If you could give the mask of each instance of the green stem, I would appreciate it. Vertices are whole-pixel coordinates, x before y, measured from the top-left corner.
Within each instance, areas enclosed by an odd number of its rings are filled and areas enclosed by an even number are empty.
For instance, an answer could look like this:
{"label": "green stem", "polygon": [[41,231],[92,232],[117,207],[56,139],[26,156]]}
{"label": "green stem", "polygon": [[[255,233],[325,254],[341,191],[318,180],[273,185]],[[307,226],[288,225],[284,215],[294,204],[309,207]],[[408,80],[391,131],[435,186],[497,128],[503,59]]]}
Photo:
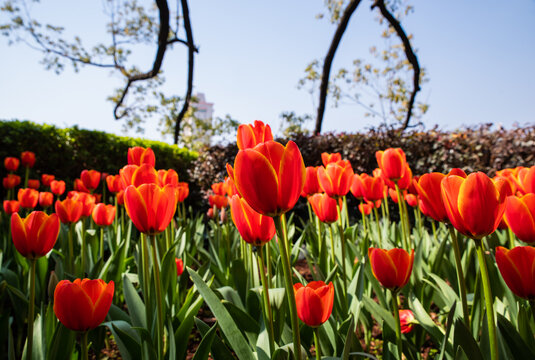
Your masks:
{"label": "green stem", "polygon": [[24,188],[27,188],[28,186],[29,173],[30,169],[31,168],[27,167],[25,169],[25,173]]}
{"label": "green stem", "polygon": [[349,217],[347,203],[347,198],[344,194],[343,199],[343,211],[344,217],[345,223],[344,221],[345,226],[349,227]]}
{"label": "green stem", "polygon": [[33,341],[33,330],[34,320],[35,298],[35,288],[36,266],[36,259],[30,259],[30,263],[31,267],[30,272],[30,294],[29,298],[28,321],[28,327],[27,350],[27,359],[32,359]]}
{"label": "green stem", "polygon": [[532,315],[535,322],[535,300],[530,300],[529,303],[530,303],[530,307],[532,312]]}
{"label": "green stem", "polygon": [[85,234],[85,221],[86,219],[82,217],[81,222],[81,236],[82,240],[81,255],[81,276],[83,279],[85,272],[85,262],[87,254],[87,250]]}
{"label": "green stem", "polygon": [[289,256],[289,244],[286,227],[286,219],[284,213],[274,218],[278,236],[279,238],[279,246],[282,259],[282,264],[285,283],[285,287],[288,299],[291,319],[294,354],[296,360],[301,360],[301,349],[300,338],[299,323],[296,306],[294,290],[293,288],[292,273]]}
{"label": "green stem", "polygon": [[81,350],[82,360],[88,360],[88,331],[86,331],[82,334],[81,341]]}
{"label": "green stem", "polygon": [[153,268],[154,275],[155,279],[156,299],[158,322],[158,342],[159,359],[163,359],[164,351],[164,327],[162,295],[161,290],[160,274],[159,263],[157,255],[156,244],[156,235],[150,235],[152,252]]}
{"label": "green stem", "polygon": [[470,329],[470,320],[467,301],[467,297],[466,286],[464,278],[464,274],[462,266],[461,257],[457,237],[454,228],[449,223],[447,226],[451,236],[454,252],[457,271],[457,275],[459,290],[460,294],[459,295],[461,299],[464,319],[466,326]]}
{"label": "green stem", "polygon": [[490,282],[482,245],[482,240],[476,240],[477,254],[481,273],[487,313],[487,321],[489,333],[489,337],[491,354],[491,360],[498,360],[498,344],[497,340],[495,320],[494,316],[493,299],[491,291]]}
{"label": "green stem", "polygon": [[[382,234],[379,219],[378,211],[376,207],[374,205],[373,207],[373,211],[375,216],[377,231],[378,247],[381,248],[382,248]],[[365,249],[366,254],[367,253],[367,249]]]}
{"label": "green stem", "polygon": [[68,240],[69,261],[68,262],[69,266],[69,270],[73,275],[74,271],[74,264],[73,237],[73,232],[75,231],[75,227],[74,223],[71,223],[69,227]]}
{"label": "green stem", "polygon": [[271,241],[266,244],[266,263],[267,273],[267,277],[268,283],[267,281],[268,288],[273,288],[272,281],[272,274],[271,255]]}
{"label": "green stem", "polygon": [[100,256],[103,261],[104,261],[104,227],[101,227],[100,230]]}
{"label": "green stem", "polygon": [[395,188],[398,200],[398,204],[400,220],[402,228],[402,233],[403,247],[405,250],[409,250],[408,247],[407,235],[406,224],[404,219],[404,215],[403,206],[401,200],[402,199],[401,192],[397,184],[395,184]]}
{"label": "green stem", "polygon": [[[145,305],[146,307],[150,307],[149,286],[150,279],[149,274],[149,259],[147,239],[146,240],[147,235],[143,234],[141,236],[141,252],[142,262],[143,294]],[[152,324],[152,311],[147,311],[147,324]]]}
{"label": "green stem", "polygon": [[401,360],[402,358],[402,354],[403,350],[402,345],[402,339],[401,328],[398,303],[397,295],[396,291],[392,291],[392,303],[396,326],[396,339],[398,350],[398,358]]}
{"label": "green stem", "polygon": [[329,229],[331,245],[331,257],[333,265],[333,269],[336,264],[335,245],[334,241],[334,237],[332,227],[330,224],[328,227]]}
{"label": "green stem", "polygon": [[264,267],[265,260],[263,250],[263,246],[258,247],[259,256],[257,256],[258,265],[259,273],[260,273],[263,290],[263,296],[265,311],[265,318],[267,319],[266,326],[268,328],[268,332],[270,351],[272,355],[275,350],[274,341],[274,337],[273,320],[272,311],[270,303],[268,283],[267,280]]}
{"label": "green stem", "polygon": [[343,295],[345,305],[346,303],[345,309],[347,309],[347,284],[346,261],[346,244],[344,234],[344,229],[343,225],[341,209],[337,200],[338,221],[340,237],[341,245],[341,259],[343,283],[344,294]]}
{"label": "green stem", "polygon": [[437,241],[438,243],[437,234],[436,223],[434,219],[430,219],[431,221],[433,236],[433,237],[436,243]]}
{"label": "green stem", "polygon": [[315,327],[314,330],[315,351],[316,353],[316,360],[320,360],[321,358],[321,351],[320,340],[319,331],[319,327]]}
{"label": "green stem", "polygon": [[509,227],[507,230],[508,234],[509,244],[510,249],[513,249],[515,246],[515,240],[514,235],[511,229]]}
{"label": "green stem", "polygon": [[405,224],[407,239],[408,246],[409,246],[408,250],[412,249],[414,248],[411,233],[411,229],[408,212],[407,204],[403,196],[402,195],[401,202],[404,216]]}

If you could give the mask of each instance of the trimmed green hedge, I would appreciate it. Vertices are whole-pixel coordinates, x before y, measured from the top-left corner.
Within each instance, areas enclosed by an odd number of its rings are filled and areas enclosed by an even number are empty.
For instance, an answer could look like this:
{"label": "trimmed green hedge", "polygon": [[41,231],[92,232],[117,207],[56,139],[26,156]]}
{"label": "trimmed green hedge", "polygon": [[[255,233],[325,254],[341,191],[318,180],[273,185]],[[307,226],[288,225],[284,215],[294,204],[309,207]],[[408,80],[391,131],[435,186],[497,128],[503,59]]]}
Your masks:
{"label": "trimmed green hedge", "polygon": [[[54,174],[57,179],[64,180],[67,184],[67,189],[72,189],[73,180],[80,176],[81,171],[85,169],[94,169],[111,174],[117,174],[120,168],[127,164],[127,156],[128,148],[135,146],[152,147],[156,157],[156,168],[161,169],[173,168],[178,172],[180,181],[190,181],[188,170],[198,155],[194,152],[161,142],[136,138],[124,137],[99,131],[86,130],[75,127],[62,129],[51,125],[41,125],[28,121],[11,120],[13,121],[0,121],[0,138],[2,142],[0,149],[0,159],[10,156],[19,157],[21,152],[27,150],[36,153],[36,162],[29,178],[40,178],[42,173]],[[0,174],[2,178],[6,175],[6,171],[2,163]],[[24,171],[19,168],[18,174],[24,179]]]}

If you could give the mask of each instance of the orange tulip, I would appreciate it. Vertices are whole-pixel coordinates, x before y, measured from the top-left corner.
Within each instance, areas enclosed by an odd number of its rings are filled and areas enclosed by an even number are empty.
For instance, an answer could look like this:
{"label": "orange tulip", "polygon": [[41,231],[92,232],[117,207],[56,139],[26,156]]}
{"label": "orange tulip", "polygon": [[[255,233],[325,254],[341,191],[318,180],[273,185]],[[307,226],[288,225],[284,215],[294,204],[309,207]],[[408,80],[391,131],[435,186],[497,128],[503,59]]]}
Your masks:
{"label": "orange tulip", "polygon": [[238,194],[238,192],[233,180],[232,179],[232,178],[227,176],[225,179],[225,187],[227,196],[230,198],[234,195]]}
{"label": "orange tulip", "polygon": [[[412,176],[412,171],[408,165],[409,164],[407,164],[404,172],[402,177],[399,179],[397,181],[398,188],[402,190],[406,190],[411,186],[413,177]],[[382,175],[385,183],[389,188],[394,189],[395,189],[395,186],[396,182],[390,179],[383,175]],[[384,174],[382,171],[381,174]]]}
{"label": "orange tulip", "polygon": [[90,191],[84,184],[82,180],[77,178],[77,179],[74,180],[74,189],[77,193],[78,192],[90,193]]}
{"label": "orange tulip", "polygon": [[313,281],[304,286],[303,284],[299,283],[294,284],[295,298],[298,316],[305,324],[311,327],[318,327],[327,321],[331,315],[334,301],[334,287],[332,282],[327,285],[322,281]]}
{"label": "orange tulip", "polygon": [[168,169],[170,170],[158,170],[157,173],[160,186],[164,186],[170,184],[176,186],[178,185],[179,181],[179,177],[177,172],[173,169]]}
{"label": "orange tulip", "polygon": [[131,185],[126,189],[124,195],[125,207],[129,216],[136,227],[141,232],[150,235],[159,233],[165,230],[171,221],[176,210],[177,200],[174,186],[168,185],[162,188],[156,184],[151,183],[143,184],[138,187]]}
{"label": "orange tulip", "polygon": [[[393,202],[397,204],[398,202],[398,198],[397,193],[394,189],[390,188],[388,188],[388,193]],[[403,196],[405,193],[406,192],[402,192]]]}
{"label": "orange tulip", "polygon": [[384,151],[376,151],[376,159],[380,169],[384,178],[388,179],[392,181],[397,181],[401,179],[404,175],[407,168],[406,156],[402,149],[398,148],[390,148]]}
{"label": "orange tulip", "polygon": [[459,176],[463,178],[466,178],[467,176],[466,172],[463,170],[459,168],[452,168],[448,174],[446,175],[455,175]]}
{"label": "orange tulip", "polygon": [[514,294],[520,297],[531,301],[535,299],[535,249],[529,246],[519,246],[509,250],[499,245],[496,249],[496,261],[501,274],[505,282]]}
{"label": "orange tulip", "polygon": [[130,185],[132,185],[132,177],[134,173],[138,168],[140,166],[136,165],[131,164],[133,165],[127,165],[120,169],[119,174],[121,178],[121,185],[123,190],[124,190]]}
{"label": "orange tulip", "polygon": [[412,207],[416,207],[418,204],[418,198],[417,196],[413,194],[408,193],[404,195],[404,198],[407,204]]}
{"label": "orange tulip", "polygon": [[183,260],[181,259],[175,258],[176,265],[177,271],[177,276],[180,276],[183,272],[184,268],[183,264]]}
{"label": "orange tulip", "polygon": [[39,195],[39,204],[42,208],[46,208],[52,205],[54,198],[53,194],[50,192],[40,192]]}
{"label": "orange tulip", "polygon": [[211,185],[211,188],[215,195],[219,195],[222,196],[226,195],[226,191],[225,184],[224,182],[219,182]]}
{"label": "orange tulip", "polygon": [[83,170],[80,177],[82,182],[83,182],[84,187],[90,190],[95,190],[99,185],[101,178],[101,174],[99,171],[93,170]]}
{"label": "orange tulip", "polygon": [[10,214],[17,213],[20,209],[20,205],[18,201],[16,200],[4,200],[3,202],[3,206],[4,212],[8,215],[12,215]]}
{"label": "orange tulip", "polygon": [[321,187],[325,192],[327,194],[332,197],[339,197],[344,196],[349,192],[353,179],[354,173],[349,161],[342,160],[335,163],[330,163],[325,167],[320,167],[318,170],[318,181]]}
{"label": "orange tulip", "polygon": [[372,202],[365,202],[367,203],[362,203],[358,205],[358,208],[361,213],[367,216],[368,215],[370,215],[374,206]]}
{"label": "orange tulip", "polygon": [[128,149],[128,165],[135,165],[139,166],[143,164],[147,164],[153,167],[155,166],[155,154],[151,148],[145,148],[137,146]]}
{"label": "orange tulip", "polygon": [[209,198],[209,203],[210,207],[214,207],[214,206],[219,209],[225,208],[228,204],[228,199],[226,196],[218,195],[210,195]]}
{"label": "orange tulip", "polygon": [[275,234],[275,226],[274,221],[271,217],[265,216],[255,211],[247,204],[245,200],[241,199],[238,195],[234,195],[230,200],[231,216],[234,223],[244,241],[255,246],[261,246],[270,241]]}
{"label": "orange tulip", "polygon": [[34,153],[30,151],[25,151],[21,153],[21,162],[22,166],[26,167],[31,168],[34,166],[36,159],[35,153]]}
{"label": "orange tulip", "polygon": [[448,218],[444,204],[441,191],[441,185],[442,179],[444,179],[446,175],[436,172],[422,175],[419,180],[414,183],[419,196],[420,204],[420,208],[423,214],[439,222],[444,222],[448,220]]}
{"label": "orange tulip", "polygon": [[37,190],[29,188],[25,188],[27,189],[19,189],[17,197],[21,207],[28,209],[32,209],[37,205],[39,197],[39,193]]}
{"label": "orange tulip", "polygon": [[447,215],[452,225],[460,232],[465,235],[475,239],[479,239],[494,232],[498,226],[501,220],[505,210],[505,192],[501,193],[498,188],[488,176],[481,172],[469,174],[466,179],[455,175],[451,175],[444,178],[441,183],[442,195]]}
{"label": "orange tulip", "polygon": [[307,198],[311,205],[314,212],[318,217],[321,222],[330,224],[338,220],[338,215],[336,199],[332,198],[326,194],[315,194]]}
{"label": "orange tulip", "polygon": [[322,192],[322,191],[319,185],[317,174],[318,167],[308,166],[305,170],[305,180],[303,189],[300,195],[305,198],[311,195]]}
{"label": "orange tulip", "polygon": [[382,200],[384,197],[384,187],[385,189],[384,180],[380,177],[376,177],[364,176],[366,177],[361,176],[362,184],[364,199],[368,201],[373,201]]}
{"label": "orange tulip", "polygon": [[109,175],[106,177],[106,181],[108,188],[110,192],[115,194],[122,190],[121,180],[121,176],[119,175]]}
{"label": "orange tulip", "polygon": [[46,213],[39,211],[34,211],[27,217],[23,219],[16,213],[11,214],[11,229],[13,242],[15,247],[20,254],[30,259],[36,259],[46,255],[54,246],[58,238],[60,227],[60,221],[56,214],[47,215]]}
{"label": "orange tulip", "polygon": [[350,187],[350,191],[356,199],[361,200],[365,199],[364,198],[365,192],[363,181],[365,178],[369,177],[367,174],[363,173],[359,175],[358,174],[354,174],[352,182]]}
{"label": "orange tulip", "polygon": [[342,160],[341,154],[339,153],[327,153],[325,152],[321,154],[321,156],[322,162],[325,168],[330,163],[335,163]]}
{"label": "orange tulip", "polygon": [[111,281],[107,284],[101,279],[92,280],[88,279],[75,279],[72,283],[66,279],[59,282],[55,289],[54,296],[54,312],[61,323],[66,327],[74,331],[85,331],[96,328],[104,321],[113,301],[114,289],[114,282]]}
{"label": "orange tulip", "polygon": [[143,184],[153,183],[160,186],[158,175],[157,171],[151,165],[147,164],[143,164],[136,168],[132,174],[131,179],[131,185],[138,187]]}
{"label": "orange tulip", "polygon": [[527,243],[531,243],[535,242],[535,194],[529,193],[520,198],[513,196],[508,196],[506,200],[505,215],[504,215],[507,223],[515,235],[521,240]]}
{"label": "orange tulip", "polygon": [[406,334],[411,332],[415,323],[416,323],[414,315],[412,311],[410,310],[399,310],[399,314],[401,329],[401,333]]}
{"label": "orange tulip", "polygon": [[110,226],[113,222],[115,218],[116,210],[115,206],[111,205],[106,205],[102,203],[98,203],[94,208],[92,212],[92,217],[96,225],[103,227]]}
{"label": "orange tulip", "polygon": [[118,206],[119,205],[124,205],[124,190],[119,191],[116,195],[117,199]]}
{"label": "orange tulip", "polygon": [[390,250],[386,250],[377,248],[369,248],[368,253],[373,273],[382,286],[393,291],[397,291],[404,287],[408,282],[412,271],[414,259],[414,250],[412,250],[410,255],[406,250],[395,248]]}
{"label": "orange tulip", "polygon": [[7,176],[3,178],[3,187],[6,189],[10,189],[14,188],[20,184],[21,180],[20,176],[12,174],[7,174]]}
{"label": "orange tulip", "polygon": [[88,193],[82,192],[70,191],[66,197],[71,198],[78,201],[82,203],[83,207],[82,215],[83,217],[87,217],[91,216],[94,207],[96,202],[96,200],[95,196]]}
{"label": "orange tulip", "polygon": [[235,184],[239,192],[251,207],[256,211],[264,215],[271,216],[279,215],[292,209],[299,198],[304,184],[305,168],[301,154],[297,146],[293,141],[289,141],[286,147],[276,141],[268,141],[257,145],[255,148],[240,150],[236,157],[233,174]]}
{"label": "orange tulip", "polygon": [[55,204],[55,210],[60,219],[62,223],[66,224],[70,224],[75,223],[81,218],[84,208],[83,203],[75,199],[68,198],[62,201],[57,200]]}
{"label": "orange tulip", "polygon": [[17,170],[19,166],[20,162],[18,158],[14,157],[6,157],[4,160],[4,165],[7,171],[13,172]]}
{"label": "orange tulip", "polygon": [[268,141],[272,141],[273,137],[270,126],[258,120],[255,120],[254,125],[250,124],[243,124],[238,127],[237,136],[237,147],[241,150],[252,148],[261,143]]}
{"label": "orange tulip", "polygon": [[528,168],[523,168],[518,170],[517,181],[519,185],[519,191],[523,194],[531,193],[535,193],[535,166]]}
{"label": "orange tulip", "polygon": [[40,181],[37,179],[28,179],[28,188],[36,189],[36,190],[38,189],[40,185]]}
{"label": "orange tulip", "polygon": [[46,174],[42,174],[41,177],[41,181],[43,185],[44,186],[49,187],[51,183],[55,178],[55,176],[53,175]]}
{"label": "orange tulip", "polygon": [[177,203],[180,203],[184,201],[189,195],[189,187],[188,183],[184,182],[179,182],[178,185],[175,190],[176,192]]}
{"label": "orange tulip", "polygon": [[60,181],[56,180],[53,180],[50,184],[51,192],[58,196],[62,195],[65,191],[66,187],[65,182],[61,180]]}

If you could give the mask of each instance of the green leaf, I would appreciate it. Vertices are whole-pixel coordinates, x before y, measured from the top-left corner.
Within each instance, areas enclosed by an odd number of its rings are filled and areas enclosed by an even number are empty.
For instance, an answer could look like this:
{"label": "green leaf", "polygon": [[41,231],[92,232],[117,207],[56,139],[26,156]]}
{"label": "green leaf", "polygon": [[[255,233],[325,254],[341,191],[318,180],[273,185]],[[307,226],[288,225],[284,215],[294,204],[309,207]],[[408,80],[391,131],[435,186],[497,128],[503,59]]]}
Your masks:
{"label": "green leaf", "polygon": [[[439,360],[443,360],[446,352],[447,345],[451,347],[450,343],[449,342],[449,336],[454,322],[453,320],[457,303],[454,303],[450,311],[448,316],[446,332],[442,343],[440,353],[438,359]],[[453,349],[449,349],[450,353],[452,353]]]}
{"label": "green leaf", "polygon": [[461,319],[457,319],[455,323],[454,338],[454,346],[455,350],[459,345],[470,360],[484,360],[480,349],[476,341],[472,336],[470,331]]}
{"label": "green leaf", "polygon": [[[235,358],[233,355],[217,335],[212,343],[212,355],[215,360],[234,360]],[[205,336],[210,329],[210,327],[202,321],[197,318],[194,318],[196,326],[203,337]]]}
{"label": "green leaf", "polygon": [[211,349],[212,344],[216,334],[217,325],[217,321],[203,337],[197,349],[193,358],[193,360],[207,360]]}
{"label": "green leaf", "polygon": [[70,330],[65,327],[60,323],[58,323],[55,330],[50,347],[48,351],[46,359],[53,360],[69,360],[74,349],[76,338],[76,333]]}
{"label": "green leaf", "polygon": [[500,314],[498,314],[498,321],[499,333],[515,359],[535,359],[535,353],[529,348],[515,328],[507,318]]}
{"label": "green leaf", "polygon": [[134,287],[128,277],[125,274],[123,277],[123,284],[125,300],[127,304],[131,317],[133,326],[138,327],[147,328],[145,312],[145,306],[142,301]]}
{"label": "green leaf", "polygon": [[120,320],[107,322],[102,324],[110,329],[114,337],[120,352],[122,358],[126,360],[130,360],[141,359],[141,349],[140,338],[137,332],[132,329],[131,325],[127,322]]}
{"label": "green leaf", "polygon": [[393,331],[395,330],[395,320],[392,314],[388,311],[379,305],[369,297],[366,295],[364,295],[363,298],[364,305],[371,314],[377,319],[381,319],[385,321],[386,325]]}

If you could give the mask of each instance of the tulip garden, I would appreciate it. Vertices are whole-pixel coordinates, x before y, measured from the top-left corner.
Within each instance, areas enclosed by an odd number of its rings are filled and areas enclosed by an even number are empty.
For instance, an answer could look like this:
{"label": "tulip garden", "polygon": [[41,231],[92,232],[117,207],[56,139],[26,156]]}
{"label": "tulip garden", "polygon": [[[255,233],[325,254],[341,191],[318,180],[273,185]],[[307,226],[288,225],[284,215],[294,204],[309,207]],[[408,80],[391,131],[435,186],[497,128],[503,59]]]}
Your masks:
{"label": "tulip garden", "polygon": [[[40,159],[28,151],[5,158],[4,199],[0,227],[0,345],[5,359],[307,359],[535,359],[535,249],[529,245],[535,242],[535,165],[498,170],[493,178],[482,172],[466,173],[457,167],[446,173],[413,174],[403,148],[390,148],[376,153],[377,169],[371,174],[355,174],[351,163],[338,153],[322,153],[322,167],[307,166],[298,147],[292,140],[284,144],[274,141],[270,126],[259,121],[239,127],[237,137],[238,152],[224,179],[213,179],[205,209],[186,206],[190,188],[175,170],[154,168],[158,162],[151,148],[130,147],[123,166],[114,176],[95,169],[84,170],[72,186],[50,174],[36,174],[34,167]],[[309,213],[297,214],[294,208],[301,201]],[[351,196],[359,207],[348,205]]]}

